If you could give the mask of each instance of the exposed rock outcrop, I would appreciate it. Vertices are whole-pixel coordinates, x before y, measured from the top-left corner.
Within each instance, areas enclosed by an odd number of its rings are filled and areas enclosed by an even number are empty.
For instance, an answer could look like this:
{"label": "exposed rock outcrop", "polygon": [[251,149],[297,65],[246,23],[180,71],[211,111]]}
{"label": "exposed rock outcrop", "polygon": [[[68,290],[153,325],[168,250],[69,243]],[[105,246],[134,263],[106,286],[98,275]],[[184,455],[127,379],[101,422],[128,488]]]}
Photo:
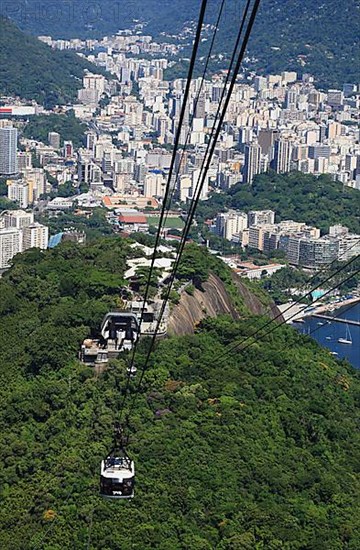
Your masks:
{"label": "exposed rock outcrop", "polygon": [[215,317],[222,314],[229,314],[235,319],[240,318],[231,301],[224,284],[217,276],[210,274],[208,281],[203,284],[203,291],[195,289],[193,295],[189,295],[185,290],[182,294],[180,302],[173,310],[170,317],[168,328],[169,334],[176,335],[183,335],[193,333],[196,325],[206,317]]}
{"label": "exposed rock outcrop", "polygon": [[[203,284],[203,291],[195,289],[193,295],[189,295],[185,290],[181,296],[180,303],[172,310],[169,321],[168,328],[168,333],[172,335],[183,335],[193,333],[197,324],[207,317],[215,317],[219,315],[226,314],[231,315],[233,319],[239,319],[240,315],[235,308],[224,284],[218,276],[210,274],[208,281]],[[245,285],[238,276],[234,273],[233,280],[243,300],[245,305],[252,314],[256,315],[269,314],[269,307],[264,305],[259,298],[252,293]],[[271,313],[273,319],[279,312],[274,303]]]}

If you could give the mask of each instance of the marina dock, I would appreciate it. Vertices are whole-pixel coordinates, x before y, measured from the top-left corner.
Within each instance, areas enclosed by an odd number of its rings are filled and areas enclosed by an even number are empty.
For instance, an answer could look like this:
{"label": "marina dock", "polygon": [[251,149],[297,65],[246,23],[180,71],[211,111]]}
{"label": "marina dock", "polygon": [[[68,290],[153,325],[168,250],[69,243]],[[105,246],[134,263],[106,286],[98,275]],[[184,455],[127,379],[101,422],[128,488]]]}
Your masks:
{"label": "marina dock", "polygon": [[319,313],[315,313],[311,316],[313,317],[323,319],[329,321],[337,322],[355,326],[360,326],[360,321],[352,320],[339,317],[336,317],[324,314]]}

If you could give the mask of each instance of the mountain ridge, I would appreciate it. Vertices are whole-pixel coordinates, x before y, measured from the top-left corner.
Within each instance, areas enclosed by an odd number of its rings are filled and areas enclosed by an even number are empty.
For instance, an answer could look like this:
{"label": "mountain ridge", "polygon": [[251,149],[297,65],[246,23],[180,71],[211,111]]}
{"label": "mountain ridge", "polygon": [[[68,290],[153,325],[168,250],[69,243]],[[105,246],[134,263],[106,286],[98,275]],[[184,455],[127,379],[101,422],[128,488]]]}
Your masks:
{"label": "mountain ridge", "polygon": [[[264,0],[261,4],[249,45],[249,54],[255,58],[250,66],[261,74],[287,70],[313,73],[320,87],[339,86],[345,82],[357,83],[360,79],[360,69],[357,60],[358,28],[360,24],[360,8],[357,0],[328,0],[327,4],[314,5],[312,0],[294,0],[290,3],[283,0]],[[55,4],[48,5],[37,0],[26,0],[26,12],[3,5],[2,10],[19,24],[21,28],[34,34],[50,34],[56,38],[98,38],[134,26],[134,20],[145,22],[144,33],[159,38],[163,32],[179,32],[186,21],[196,20],[199,10],[199,2],[195,0],[164,0],[160,1],[149,0],[145,3],[139,0],[125,1],[104,0],[99,4],[83,0],[70,4],[65,0],[60,0]],[[224,15],[217,39],[216,51],[221,53],[230,52],[237,30],[234,21],[239,21],[243,4],[233,0],[228,0],[225,6]],[[209,2],[207,21],[214,23],[217,15],[218,3]],[[39,7],[43,7],[43,17],[38,17]]]}
{"label": "mountain ridge", "polygon": [[96,72],[103,72],[85,59],[81,59],[78,55],[72,52],[65,52],[55,51],[34,37],[23,32],[13,23],[8,19],[0,16],[0,94],[18,96],[23,99],[34,100],[48,108],[74,101],[77,96],[77,90],[82,87],[82,77],[85,70]]}

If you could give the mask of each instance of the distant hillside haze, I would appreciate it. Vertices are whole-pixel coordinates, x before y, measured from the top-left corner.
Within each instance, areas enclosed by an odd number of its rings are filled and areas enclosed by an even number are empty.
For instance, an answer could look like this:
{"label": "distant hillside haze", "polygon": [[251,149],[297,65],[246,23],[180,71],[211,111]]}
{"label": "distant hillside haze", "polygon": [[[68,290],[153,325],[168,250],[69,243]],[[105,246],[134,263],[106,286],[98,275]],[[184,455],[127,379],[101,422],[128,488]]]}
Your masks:
{"label": "distant hillside haze", "polygon": [[[250,44],[250,53],[255,59],[254,68],[261,73],[277,72],[283,70],[294,70],[312,73],[320,85],[326,87],[338,86],[345,82],[357,83],[360,79],[360,69],[358,59],[358,30],[360,26],[359,0],[330,0],[322,3],[311,0],[263,0]],[[134,20],[146,23],[143,31],[157,37],[161,32],[176,33],[181,29],[185,22],[196,19],[199,11],[200,0],[112,0],[103,0],[96,2],[88,0],[50,2],[46,0],[29,0],[14,4],[7,2],[1,4],[0,10],[18,23],[21,28],[37,35],[46,34],[59,38],[79,37],[84,38],[105,36],[134,25]],[[230,52],[236,31],[235,21],[239,21],[243,3],[238,0],[226,0],[223,23],[217,39],[217,51],[223,53]],[[220,1],[210,0],[207,15],[208,22],[215,22]]]}
{"label": "distant hillside haze", "polygon": [[85,69],[92,71],[101,72],[94,65],[83,59],[73,52],[67,52],[55,51],[34,37],[23,32],[7,18],[0,17],[0,94],[15,95],[25,99],[34,100],[50,108],[57,104],[63,104],[73,101],[77,96],[77,90],[82,87],[82,79]]}

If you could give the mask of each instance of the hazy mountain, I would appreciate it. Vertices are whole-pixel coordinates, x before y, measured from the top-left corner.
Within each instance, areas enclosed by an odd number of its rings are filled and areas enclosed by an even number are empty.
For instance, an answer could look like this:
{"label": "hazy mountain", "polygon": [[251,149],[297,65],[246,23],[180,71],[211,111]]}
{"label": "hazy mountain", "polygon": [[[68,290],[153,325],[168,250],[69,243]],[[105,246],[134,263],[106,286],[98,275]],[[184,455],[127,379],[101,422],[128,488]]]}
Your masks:
{"label": "hazy mountain", "polygon": [[[357,57],[358,30],[360,25],[359,5],[358,0],[329,0],[325,3],[315,3],[311,0],[263,0],[251,42],[250,52],[257,60],[253,66],[263,72],[291,69],[313,73],[321,84],[334,86],[346,82],[356,82],[360,80],[360,69]],[[135,19],[146,23],[145,31],[156,36],[163,31],[171,33],[180,30],[185,21],[194,20],[198,15],[200,0],[194,0],[115,0],[104,0],[95,3],[88,0],[80,0],[70,3],[66,0],[59,0],[55,3],[35,0],[27,0],[20,9],[19,5],[12,7],[10,3],[3,4],[1,8],[23,28],[35,34],[49,34],[55,37],[100,37],[133,25]],[[242,4],[235,0],[226,0],[225,15],[219,37],[217,49],[223,52],[229,51],[237,29],[234,21],[239,21]],[[216,0],[209,0],[208,21],[214,21],[220,2]]]}

